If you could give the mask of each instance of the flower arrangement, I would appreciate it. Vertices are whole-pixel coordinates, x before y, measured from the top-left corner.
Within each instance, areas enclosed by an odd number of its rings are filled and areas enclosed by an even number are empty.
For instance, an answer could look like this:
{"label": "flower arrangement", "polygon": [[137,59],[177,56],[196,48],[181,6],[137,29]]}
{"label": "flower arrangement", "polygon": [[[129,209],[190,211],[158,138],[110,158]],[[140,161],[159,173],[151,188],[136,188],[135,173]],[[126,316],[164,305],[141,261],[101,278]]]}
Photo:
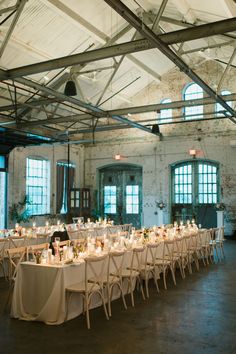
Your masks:
{"label": "flower arrangement", "polygon": [[42,259],[42,252],[38,250],[34,252],[34,254],[36,261],[37,264],[40,264]]}
{"label": "flower arrangement", "polygon": [[215,207],[217,211],[222,211],[226,209],[225,204],[222,202],[220,202],[216,204]]}
{"label": "flower arrangement", "polygon": [[148,229],[150,228],[143,228],[142,232],[143,234],[144,239],[147,238],[148,238],[150,230]]}
{"label": "flower arrangement", "polygon": [[157,207],[161,210],[163,210],[165,207],[166,206],[164,202],[162,201],[158,202],[156,202]]}

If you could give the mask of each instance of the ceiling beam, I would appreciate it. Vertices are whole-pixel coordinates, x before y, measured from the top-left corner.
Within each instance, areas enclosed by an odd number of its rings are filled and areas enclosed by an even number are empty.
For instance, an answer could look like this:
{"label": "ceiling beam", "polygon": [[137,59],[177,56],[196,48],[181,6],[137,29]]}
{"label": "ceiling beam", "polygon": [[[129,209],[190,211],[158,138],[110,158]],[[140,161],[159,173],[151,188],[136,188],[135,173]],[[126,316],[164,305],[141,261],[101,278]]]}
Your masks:
{"label": "ceiling beam", "polygon": [[[202,88],[210,97],[214,98],[216,102],[220,103],[226,110],[225,115],[229,114],[228,118],[234,123],[236,123],[235,116],[236,118],[236,113],[225,100],[212,89],[192,70],[188,66],[181,58],[177,55],[148,27],[125,5],[119,0],[103,0],[108,4],[122,17],[135,28],[147,39],[169,59],[182,71]],[[234,20],[236,21],[236,17]]]}
{"label": "ceiling beam", "polygon": [[[155,48],[155,44],[148,39],[140,39],[132,42],[128,42],[111,46],[88,51],[86,52],[50,60],[39,63],[29,65],[11,69],[6,71],[0,71],[0,80],[9,79],[14,79],[18,77],[26,76],[42,72],[54,70],[65,67],[87,63],[108,58],[136,52],[138,52]],[[155,37],[159,40],[168,45],[207,37],[228,32],[236,31],[236,18],[229,19],[207,24],[197,26],[167,33],[158,35]],[[147,28],[149,27],[142,24]],[[140,23],[142,23],[140,19]]]}
{"label": "ceiling beam", "polygon": [[[163,109],[178,109],[186,107],[191,107],[193,106],[215,104],[215,100],[209,97],[205,97],[200,99],[188,100],[176,101],[168,103],[161,103],[141,106],[122,108],[108,111],[109,115],[113,115],[113,114],[117,115],[138,114],[152,112],[158,112]],[[30,121],[26,123],[22,123],[19,125],[23,127],[26,126],[35,126],[45,124],[45,125],[50,124],[54,124],[68,122],[79,122],[83,120],[90,119],[92,115],[88,114],[76,114],[78,115],[73,115],[62,117],[56,118],[52,118],[41,120]],[[229,95],[224,95],[224,97],[227,102],[232,101],[236,101],[236,94],[231,94]]]}
{"label": "ceiling beam", "polygon": [[39,90],[46,93],[47,94],[72,103],[87,110],[91,115],[98,117],[105,116],[113,119],[122,123],[130,125],[134,127],[142,130],[148,133],[149,133],[153,134],[152,130],[136,122],[130,120],[126,118],[119,115],[114,115],[116,114],[111,115],[107,112],[98,107],[91,105],[73,97],[69,97],[59,92],[57,92],[51,89],[39,84],[27,79],[23,78],[21,78],[14,80],[17,82],[24,85],[32,88],[36,90]]}
{"label": "ceiling beam", "polygon": [[[89,22],[84,19],[84,18],[80,16],[70,8],[64,4],[59,0],[43,0],[48,7],[49,3],[53,8],[53,10],[58,12],[64,16],[66,16],[70,20],[78,27],[83,31],[84,31],[93,38],[96,38],[96,40],[104,45],[109,45],[107,44],[109,41],[109,37],[105,34],[99,30]],[[140,66],[138,61],[135,61],[133,56],[131,56],[127,58],[137,66]],[[143,65],[142,64],[141,69],[145,71],[150,75],[152,75],[152,72],[146,70],[147,66]],[[156,77],[158,75],[154,75],[154,79],[159,81],[160,79]]]}
{"label": "ceiling beam", "polygon": [[14,31],[16,25],[23,10],[26,2],[28,1],[26,0],[18,0],[16,6],[17,6],[17,10],[16,11],[13,19],[10,25],[3,41],[1,44],[0,51],[0,57],[2,56],[13,31]]}

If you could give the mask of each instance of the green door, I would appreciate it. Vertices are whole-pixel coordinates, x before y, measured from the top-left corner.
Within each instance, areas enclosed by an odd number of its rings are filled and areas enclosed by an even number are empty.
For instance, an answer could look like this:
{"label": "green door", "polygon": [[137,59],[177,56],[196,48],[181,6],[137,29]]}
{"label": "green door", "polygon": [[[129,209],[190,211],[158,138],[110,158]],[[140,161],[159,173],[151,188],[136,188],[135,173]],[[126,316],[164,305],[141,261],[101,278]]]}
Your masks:
{"label": "green door", "polygon": [[7,202],[6,198],[7,180],[6,164],[6,160],[5,156],[1,155],[0,156],[0,200],[0,230],[3,229],[5,229],[6,225],[6,208]]}
{"label": "green door", "polygon": [[195,219],[196,223],[208,228],[216,226],[216,220],[217,222],[215,206],[219,199],[219,171],[218,164],[209,161],[195,160],[179,163],[172,166],[172,221],[183,221]]}
{"label": "green door", "polygon": [[101,211],[102,215],[114,220],[115,224],[121,224],[132,223],[134,227],[141,228],[142,199],[142,167],[126,164],[117,164],[102,168],[99,171],[100,179],[99,177],[100,201]]}

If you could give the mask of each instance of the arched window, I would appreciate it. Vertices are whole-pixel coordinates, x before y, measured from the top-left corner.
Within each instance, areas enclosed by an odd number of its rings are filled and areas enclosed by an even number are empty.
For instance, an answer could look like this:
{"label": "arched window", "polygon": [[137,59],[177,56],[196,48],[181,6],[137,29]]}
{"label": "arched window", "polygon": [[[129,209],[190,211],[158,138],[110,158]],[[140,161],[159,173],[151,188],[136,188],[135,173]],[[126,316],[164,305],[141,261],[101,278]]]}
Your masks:
{"label": "arched window", "polygon": [[[186,86],[184,90],[183,95],[184,100],[188,100],[199,99],[203,98],[203,91],[201,87],[195,83],[192,83]],[[203,118],[203,107],[204,106],[201,105],[197,106],[185,107],[184,112],[186,121],[187,120],[195,119],[199,119]]]}
{"label": "arched window", "polygon": [[217,184],[218,166],[210,162],[204,161],[190,161],[175,165],[172,171],[173,183],[173,204],[189,204],[193,203],[202,204],[216,204],[218,200],[218,186]]}
{"label": "arched window", "polygon": [[[172,109],[170,108],[166,108],[168,109],[161,109],[160,114],[160,122],[167,123],[171,122],[172,120]],[[167,99],[163,99],[160,104],[171,103],[171,101],[168,97]]]}
{"label": "arched window", "polygon": [[50,162],[44,158],[38,157],[32,156],[34,157],[28,157],[26,161],[26,192],[29,202],[27,205],[27,209],[30,215],[41,215],[50,213]]}
{"label": "arched window", "polygon": [[190,161],[184,161],[172,166],[172,213],[173,221],[186,221],[187,219],[191,220],[193,218],[204,227],[211,227],[216,226],[216,217],[215,206],[219,201],[220,188],[219,185],[219,169],[218,164],[211,161],[203,160],[192,160]]}
{"label": "arched window", "polygon": [[[216,103],[216,109],[215,107],[216,112],[216,116],[219,117],[224,116],[223,111],[225,112],[225,108],[221,105],[222,104]],[[220,94],[223,96],[226,95],[230,95],[231,93],[230,91],[226,90],[222,90]],[[232,106],[232,101],[227,101],[227,103],[231,108]]]}

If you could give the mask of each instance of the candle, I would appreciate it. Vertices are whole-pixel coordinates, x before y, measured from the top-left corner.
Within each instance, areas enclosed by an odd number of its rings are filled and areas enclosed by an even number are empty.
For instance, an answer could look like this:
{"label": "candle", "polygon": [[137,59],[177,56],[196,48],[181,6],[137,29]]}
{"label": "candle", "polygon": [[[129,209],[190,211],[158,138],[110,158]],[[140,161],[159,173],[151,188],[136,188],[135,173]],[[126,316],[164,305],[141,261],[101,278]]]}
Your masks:
{"label": "candle", "polygon": [[45,224],[46,226],[47,228],[49,226],[49,222],[47,220]]}
{"label": "candle", "polygon": [[32,227],[35,228],[36,226],[36,222],[33,222]]}
{"label": "candle", "polygon": [[47,260],[49,264],[52,262],[52,249],[48,249],[47,256],[48,259]]}
{"label": "candle", "polygon": [[57,220],[57,224],[59,227],[60,223],[60,220]]}
{"label": "candle", "polygon": [[15,229],[19,228],[19,223],[16,223],[15,225]]}

